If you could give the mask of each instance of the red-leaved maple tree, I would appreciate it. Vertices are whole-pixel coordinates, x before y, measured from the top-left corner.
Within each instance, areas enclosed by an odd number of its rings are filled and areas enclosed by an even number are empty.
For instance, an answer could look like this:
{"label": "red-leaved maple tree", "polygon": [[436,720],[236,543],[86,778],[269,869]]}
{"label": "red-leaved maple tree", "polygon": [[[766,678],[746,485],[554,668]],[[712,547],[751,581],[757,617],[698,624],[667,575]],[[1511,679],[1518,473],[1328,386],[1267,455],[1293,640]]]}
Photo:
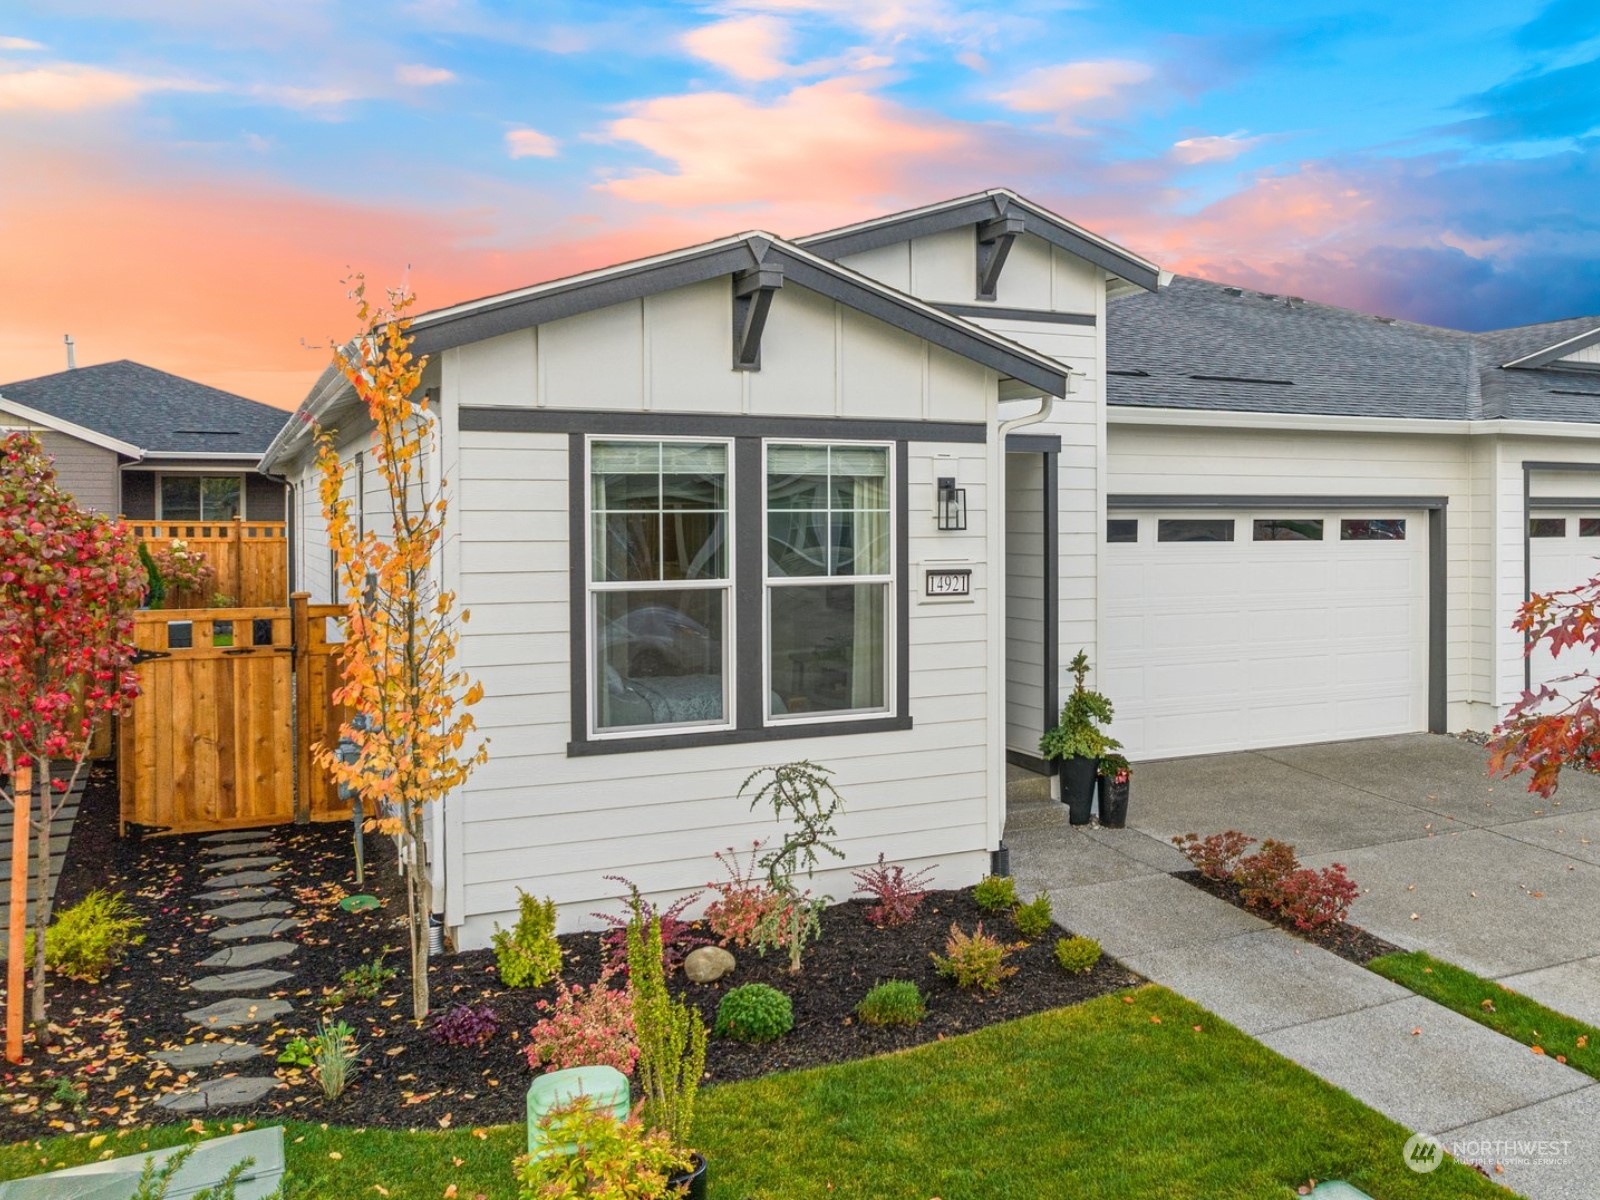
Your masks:
{"label": "red-leaved maple tree", "polygon": [[[83,769],[98,729],[137,694],[133,616],[143,597],[148,577],[137,556],[137,541],[123,523],[81,507],[58,485],[52,461],[35,435],[19,431],[0,440],[0,740],[7,777],[0,801],[31,806],[34,835],[34,954],[30,1018],[38,1037],[46,1030],[45,932],[50,916],[50,826]],[[34,796],[15,796],[12,784],[19,764],[34,766]],[[51,772],[55,764],[69,768],[58,779]]]}
{"label": "red-leaved maple tree", "polygon": [[[1585,671],[1575,671],[1526,693],[1512,706],[1490,740],[1490,773],[1505,776],[1527,771],[1531,776],[1527,790],[1549,798],[1557,789],[1562,768],[1569,765],[1600,768],[1600,681]],[[1560,660],[1563,654],[1582,649],[1600,653],[1600,576],[1574,588],[1531,597],[1521,608],[1513,627],[1525,635],[1529,655],[1543,644]]]}

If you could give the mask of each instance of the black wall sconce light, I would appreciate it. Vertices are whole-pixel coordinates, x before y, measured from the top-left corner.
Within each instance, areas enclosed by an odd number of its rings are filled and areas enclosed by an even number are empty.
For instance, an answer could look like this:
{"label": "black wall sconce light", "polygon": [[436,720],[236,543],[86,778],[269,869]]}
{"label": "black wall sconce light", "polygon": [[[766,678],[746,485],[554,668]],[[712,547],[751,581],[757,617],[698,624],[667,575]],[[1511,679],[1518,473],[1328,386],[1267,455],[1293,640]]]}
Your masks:
{"label": "black wall sconce light", "polygon": [[939,531],[965,531],[967,527],[966,492],[964,488],[957,488],[955,477],[939,477],[937,481],[936,522]]}

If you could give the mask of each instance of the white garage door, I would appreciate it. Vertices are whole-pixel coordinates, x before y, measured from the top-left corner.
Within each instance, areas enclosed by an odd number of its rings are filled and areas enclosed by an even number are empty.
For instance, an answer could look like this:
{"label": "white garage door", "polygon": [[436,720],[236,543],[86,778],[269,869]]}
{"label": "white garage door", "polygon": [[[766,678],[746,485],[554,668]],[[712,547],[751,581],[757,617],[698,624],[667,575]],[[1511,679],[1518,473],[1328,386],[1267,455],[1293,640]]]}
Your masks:
{"label": "white garage door", "polygon": [[[1530,521],[1530,584],[1535,595],[1575,588],[1600,573],[1600,512],[1555,512],[1539,510]],[[1581,681],[1564,684],[1556,683],[1559,677],[1596,670],[1595,655],[1581,647],[1564,650],[1559,657],[1553,656],[1546,645],[1540,645],[1530,660],[1531,685],[1535,691],[1544,683],[1551,683],[1563,696],[1581,688]]]}
{"label": "white garage door", "polygon": [[1115,730],[1135,760],[1363,737],[1427,729],[1428,565],[1426,512],[1120,511],[1113,509],[1108,522],[1099,680],[1117,708]]}

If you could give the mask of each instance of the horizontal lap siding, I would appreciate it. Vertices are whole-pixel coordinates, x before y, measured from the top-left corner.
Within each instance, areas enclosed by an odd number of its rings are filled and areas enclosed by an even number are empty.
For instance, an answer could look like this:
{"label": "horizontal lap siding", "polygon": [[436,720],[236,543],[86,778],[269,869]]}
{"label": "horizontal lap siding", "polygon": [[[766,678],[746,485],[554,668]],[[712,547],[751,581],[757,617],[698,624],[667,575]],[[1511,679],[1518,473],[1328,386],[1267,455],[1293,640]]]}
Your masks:
{"label": "horizontal lap siding", "polygon": [[[513,921],[518,887],[557,900],[563,930],[594,925],[592,911],[612,908],[616,887],[602,876],[621,872],[657,898],[697,890],[718,873],[712,852],[778,833],[769,811],[754,813],[735,795],[743,779],[757,767],[806,757],[830,766],[848,807],[839,825],[846,864],[819,875],[815,888],[842,898],[853,890],[848,869],[871,863],[879,853],[917,866],[936,864],[943,885],[969,884],[986,866],[987,749],[985,627],[989,590],[983,532],[987,499],[983,446],[911,444],[908,458],[910,594],[910,701],[914,727],[910,731],[632,754],[567,757],[570,730],[567,508],[567,440],[564,435],[458,433],[455,455],[458,589],[473,617],[463,630],[460,661],[486,688],[474,715],[491,742],[489,760],[453,800],[452,893],[459,883],[459,909],[449,915],[463,947],[484,946],[495,925]],[[969,604],[919,604],[922,562],[953,558],[970,560],[974,598]],[[938,533],[932,519],[936,453],[968,488],[968,533]]]}
{"label": "horizontal lap siding", "polygon": [[54,461],[58,483],[81,505],[112,516],[118,515],[120,505],[119,484],[119,460],[115,452],[55,431],[42,430],[37,433],[45,451]]}
{"label": "horizontal lap siding", "polygon": [[1447,691],[1452,729],[1475,717],[1473,706],[1489,702],[1482,662],[1487,609],[1494,578],[1493,548],[1485,534],[1492,520],[1485,508],[1482,455],[1472,439],[1462,436],[1230,430],[1116,424],[1112,413],[1107,491],[1111,494],[1294,495],[1344,496],[1414,495],[1447,497]]}

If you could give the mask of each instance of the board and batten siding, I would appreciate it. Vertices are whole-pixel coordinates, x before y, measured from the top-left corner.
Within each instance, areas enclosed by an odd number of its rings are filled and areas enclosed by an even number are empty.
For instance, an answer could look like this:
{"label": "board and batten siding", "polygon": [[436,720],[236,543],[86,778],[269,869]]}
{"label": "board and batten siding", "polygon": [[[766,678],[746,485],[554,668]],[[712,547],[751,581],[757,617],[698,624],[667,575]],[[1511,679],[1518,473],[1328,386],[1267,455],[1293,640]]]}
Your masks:
{"label": "board and batten siding", "polygon": [[1252,495],[1348,497],[1394,495],[1442,496],[1447,498],[1447,718],[1450,729],[1481,728],[1494,713],[1489,657],[1491,600],[1496,584],[1496,556],[1490,535],[1493,513],[1485,510],[1485,472],[1488,456],[1468,436],[1315,431],[1230,429],[1118,423],[1116,411],[1110,413],[1108,490],[1109,494]]}
{"label": "board and batten siding", "polygon": [[[932,865],[938,886],[970,885],[988,867],[994,780],[990,720],[989,619],[987,445],[908,440],[908,582],[909,730],[655,751],[568,757],[571,725],[567,434],[462,431],[456,420],[462,406],[616,412],[987,422],[994,417],[998,382],[993,372],[792,284],[777,292],[764,332],[760,371],[731,371],[730,287],[722,278],[442,352],[443,467],[454,483],[453,530],[444,552],[445,580],[473,615],[462,631],[460,663],[486,687],[475,717],[490,743],[490,759],[448,803],[446,918],[462,948],[485,947],[495,927],[514,921],[519,888],[556,900],[563,931],[595,926],[595,910],[615,910],[619,887],[603,875],[623,873],[656,899],[697,891],[721,873],[712,854],[779,834],[769,809],[752,813],[737,789],[756,768],[806,758],[830,766],[847,807],[838,824],[845,861],[824,863],[812,890],[842,899],[855,889],[848,872],[884,856],[914,869]],[[972,569],[972,600],[922,602],[922,572],[930,562]],[[939,533],[934,520],[935,478],[954,473],[967,492],[968,531]],[[819,436],[850,440],[849,423]]]}
{"label": "board and batten siding", "polygon": [[971,225],[841,257],[838,263],[928,302],[959,304],[992,303],[997,307],[1084,314],[1096,314],[1103,293],[1105,276],[1100,269],[1028,232],[1015,239],[998,281],[994,301],[976,300],[976,227]]}

